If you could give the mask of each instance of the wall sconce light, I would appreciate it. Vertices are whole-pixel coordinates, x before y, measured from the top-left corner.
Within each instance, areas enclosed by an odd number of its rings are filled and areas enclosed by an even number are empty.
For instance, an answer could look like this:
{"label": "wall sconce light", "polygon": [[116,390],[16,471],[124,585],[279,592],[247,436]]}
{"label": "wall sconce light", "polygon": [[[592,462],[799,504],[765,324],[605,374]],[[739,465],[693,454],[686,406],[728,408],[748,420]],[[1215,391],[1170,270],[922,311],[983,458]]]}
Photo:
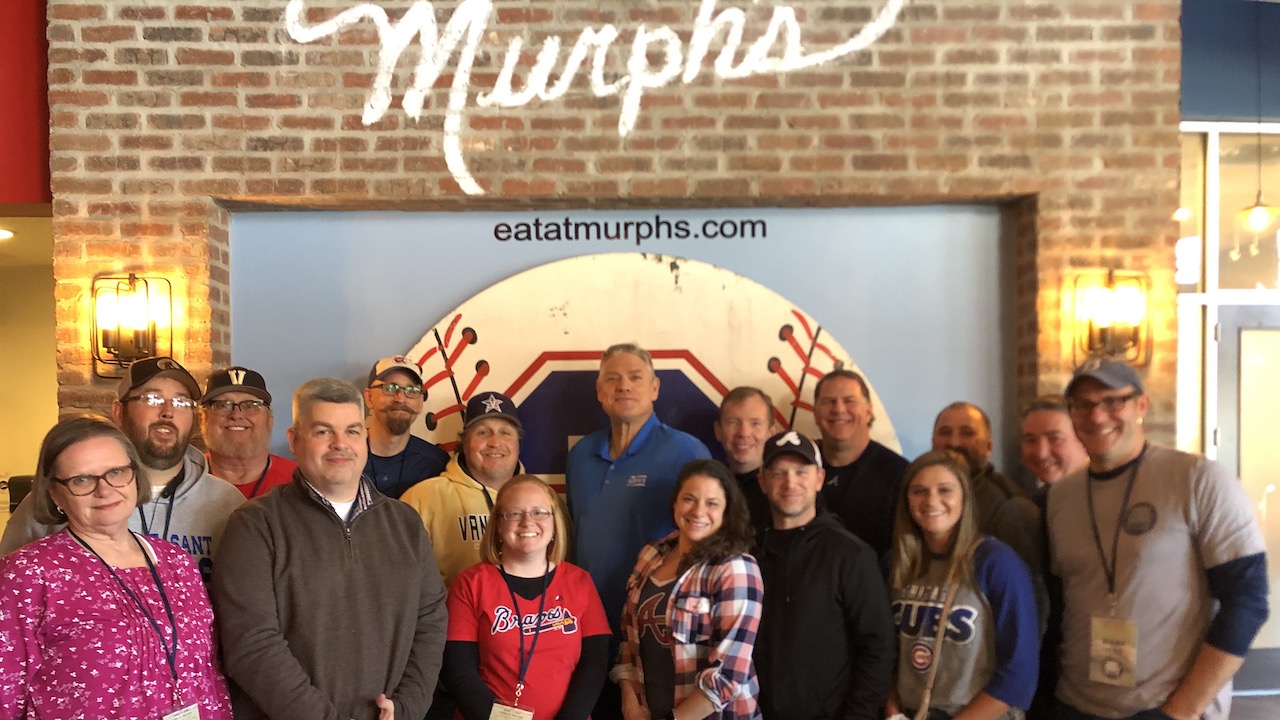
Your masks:
{"label": "wall sconce light", "polygon": [[[95,278],[91,285],[92,307],[92,356],[95,361],[104,365],[125,367],[138,360],[159,355],[172,356],[172,285],[167,279],[156,277],[142,277],[130,272],[127,276],[111,276]],[[97,365],[94,372],[101,377],[111,377],[97,372]]]}
{"label": "wall sconce light", "polygon": [[1073,361],[1077,367],[1092,355],[1125,361],[1137,366],[1144,366],[1149,362],[1151,338],[1148,302],[1150,287],[1149,277],[1141,272],[1110,269],[1079,273],[1073,280],[1070,295],[1073,300],[1072,316],[1075,324],[1073,350]]}

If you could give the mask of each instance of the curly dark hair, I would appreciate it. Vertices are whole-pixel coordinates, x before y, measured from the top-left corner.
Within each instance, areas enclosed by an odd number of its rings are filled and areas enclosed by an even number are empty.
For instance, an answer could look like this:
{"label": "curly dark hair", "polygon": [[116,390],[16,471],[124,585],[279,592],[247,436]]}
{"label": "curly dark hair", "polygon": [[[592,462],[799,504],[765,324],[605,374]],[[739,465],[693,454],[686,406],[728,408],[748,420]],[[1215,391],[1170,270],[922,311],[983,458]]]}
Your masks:
{"label": "curly dark hair", "polygon": [[683,557],[677,572],[681,574],[690,567],[700,562],[715,563],[722,562],[731,557],[749,552],[755,541],[745,498],[734,476],[722,462],[709,459],[699,459],[687,463],[680,471],[671,498],[671,505],[673,513],[678,498],[685,484],[694,477],[706,477],[719,482],[725,496],[725,504],[721,526],[710,536],[698,542],[691,551]]}

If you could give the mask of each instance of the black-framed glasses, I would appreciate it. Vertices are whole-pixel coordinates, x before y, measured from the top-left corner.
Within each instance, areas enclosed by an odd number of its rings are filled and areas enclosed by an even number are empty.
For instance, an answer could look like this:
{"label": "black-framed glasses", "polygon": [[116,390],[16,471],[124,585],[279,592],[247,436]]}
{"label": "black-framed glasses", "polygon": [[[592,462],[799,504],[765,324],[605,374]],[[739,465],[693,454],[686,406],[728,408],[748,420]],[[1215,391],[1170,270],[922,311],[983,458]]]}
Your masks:
{"label": "black-framed glasses", "polygon": [[129,397],[123,398],[121,403],[138,402],[152,408],[158,408],[168,404],[173,410],[193,411],[198,405],[197,401],[187,397],[179,396],[168,398],[156,393],[146,393]]}
{"label": "black-framed glasses", "polygon": [[126,487],[134,481],[136,473],[134,467],[129,465],[109,469],[101,475],[86,474],[65,478],[50,477],[51,480],[65,486],[72,495],[83,496],[92,494],[97,489],[99,481],[105,481],[110,487],[121,488]]}
{"label": "black-framed glasses", "polygon": [[237,401],[225,400],[213,400],[205,403],[205,407],[213,412],[223,414],[229,414],[233,409],[237,409],[243,414],[257,413],[270,406],[264,401],[256,399]]}
{"label": "black-framed glasses", "polygon": [[509,510],[499,513],[499,517],[508,521],[518,522],[523,521],[526,515],[537,521],[543,521],[551,518],[554,514],[552,510],[545,508],[535,508],[528,510]]}
{"label": "black-framed glasses", "polygon": [[402,391],[406,398],[415,398],[423,395],[424,391],[423,386],[411,385],[402,385],[395,383],[383,383],[370,386],[379,389],[386,395],[394,396]]}
{"label": "black-framed glasses", "polygon": [[1082,415],[1089,415],[1098,407],[1102,407],[1105,412],[1112,414],[1116,413],[1123,409],[1128,402],[1138,397],[1142,394],[1136,391],[1123,395],[1105,397],[1096,402],[1073,397],[1066,402],[1070,412]]}

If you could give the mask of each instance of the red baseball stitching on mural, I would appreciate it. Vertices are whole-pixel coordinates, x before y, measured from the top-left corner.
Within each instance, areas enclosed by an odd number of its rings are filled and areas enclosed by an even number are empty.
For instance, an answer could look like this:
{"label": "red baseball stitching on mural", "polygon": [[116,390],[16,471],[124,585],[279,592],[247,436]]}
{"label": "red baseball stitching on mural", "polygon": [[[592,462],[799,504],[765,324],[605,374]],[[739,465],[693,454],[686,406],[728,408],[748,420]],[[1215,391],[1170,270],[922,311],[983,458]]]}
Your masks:
{"label": "red baseball stitching on mural", "polygon": [[446,330],[444,340],[445,344],[448,345],[452,338],[452,334],[456,326],[459,322],[461,318],[461,314],[459,313],[453,318]]}

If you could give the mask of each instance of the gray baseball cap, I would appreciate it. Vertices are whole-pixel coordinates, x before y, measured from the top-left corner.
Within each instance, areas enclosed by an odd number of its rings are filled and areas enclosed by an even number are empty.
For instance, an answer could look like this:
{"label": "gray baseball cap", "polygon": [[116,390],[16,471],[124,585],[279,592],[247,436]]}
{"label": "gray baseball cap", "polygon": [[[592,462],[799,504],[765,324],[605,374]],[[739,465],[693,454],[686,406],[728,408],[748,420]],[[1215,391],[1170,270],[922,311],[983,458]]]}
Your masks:
{"label": "gray baseball cap", "polygon": [[1144,392],[1141,380],[1132,366],[1122,361],[1098,358],[1091,358],[1076,369],[1071,380],[1064,390],[1064,397],[1069,398],[1078,382],[1086,378],[1092,379],[1113,390],[1131,386],[1140,394]]}

